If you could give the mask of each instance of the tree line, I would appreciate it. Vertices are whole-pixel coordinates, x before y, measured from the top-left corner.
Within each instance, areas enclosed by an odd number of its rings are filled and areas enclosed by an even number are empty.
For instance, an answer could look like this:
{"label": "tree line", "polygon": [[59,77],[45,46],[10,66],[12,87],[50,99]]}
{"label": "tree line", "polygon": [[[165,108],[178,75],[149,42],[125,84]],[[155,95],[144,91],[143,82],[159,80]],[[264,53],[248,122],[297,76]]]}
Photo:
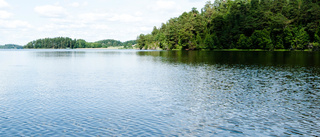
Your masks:
{"label": "tree line", "polygon": [[185,12],[178,17],[172,18],[158,28],[155,26],[150,34],[142,34],[137,37],[137,46],[141,49],[151,49],[160,48],[168,50],[175,49],[184,49],[188,50],[205,49],[213,50],[216,49],[261,49],[266,50],[283,49],[298,50],[309,49],[318,50],[320,41],[320,0],[215,0],[214,2],[208,1],[203,8],[199,11],[195,8],[188,12]]}
{"label": "tree line", "polygon": [[124,42],[123,42],[116,40],[109,39],[105,40],[101,40],[94,43],[97,43],[102,44],[102,47],[106,46],[109,47],[109,46],[116,47],[122,46],[126,49],[130,48],[134,48],[132,46],[136,44],[137,44],[136,40],[131,40]]}
{"label": "tree line", "polygon": [[136,41],[134,40],[123,42],[116,40],[108,39],[95,42],[86,42],[85,40],[81,39],[73,39],[66,37],[57,37],[55,38],[47,38],[35,40],[30,42],[26,45],[25,44],[24,48],[32,49],[36,48],[35,49],[43,48],[48,49],[52,48],[53,49],[64,49],[71,48],[69,49],[82,48],[100,48],[117,47],[122,46],[127,49],[131,48],[133,47],[131,46],[136,44]]}
{"label": "tree line", "polygon": [[6,44],[4,45],[0,45],[0,49],[21,49],[24,47],[19,45],[13,44]]}

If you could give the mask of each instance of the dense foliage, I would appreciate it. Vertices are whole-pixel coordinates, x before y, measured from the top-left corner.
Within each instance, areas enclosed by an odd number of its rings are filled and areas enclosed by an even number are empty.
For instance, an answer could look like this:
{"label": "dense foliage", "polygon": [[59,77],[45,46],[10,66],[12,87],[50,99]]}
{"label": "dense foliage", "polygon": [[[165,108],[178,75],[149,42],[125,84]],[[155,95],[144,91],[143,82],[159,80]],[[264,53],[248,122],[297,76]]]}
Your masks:
{"label": "dense foliage", "polygon": [[6,44],[4,45],[0,45],[0,49],[22,49],[23,47],[19,45],[13,44]]}
{"label": "dense foliage", "polygon": [[105,40],[101,40],[94,43],[98,43],[102,44],[102,48],[103,47],[107,46],[106,47],[112,46],[113,47],[124,46],[124,48],[131,48],[133,47],[131,46],[136,44],[136,40],[132,40],[124,42],[123,42],[116,40],[109,39]]}
{"label": "dense foliage", "polygon": [[185,12],[178,17],[172,18],[167,22],[162,24],[160,28],[155,27],[151,33],[146,35],[141,34],[137,39],[139,49],[151,49],[160,48],[169,50],[172,49],[188,49],[192,50],[197,49],[260,49],[268,50],[281,49],[318,49],[320,41],[320,0],[215,0],[215,2],[208,1],[200,13],[195,7],[189,12]]}
{"label": "dense foliage", "polygon": [[124,43],[123,41],[122,46],[124,46],[125,49],[130,49],[135,48],[131,46],[135,46],[137,43],[137,41],[135,40],[130,40],[125,42]]}
{"label": "dense foliage", "polygon": [[124,48],[132,48],[132,45],[136,44],[136,40],[124,42],[113,40],[103,40],[95,42],[86,42],[85,40],[81,39],[73,39],[66,37],[58,37],[56,38],[48,38],[35,40],[30,42],[26,45],[25,44],[24,48],[36,48],[36,49],[40,48],[44,48],[49,49],[47,48],[60,49],[64,49],[68,48],[72,49],[77,48],[107,48],[111,46],[113,47],[120,46],[124,46]]}

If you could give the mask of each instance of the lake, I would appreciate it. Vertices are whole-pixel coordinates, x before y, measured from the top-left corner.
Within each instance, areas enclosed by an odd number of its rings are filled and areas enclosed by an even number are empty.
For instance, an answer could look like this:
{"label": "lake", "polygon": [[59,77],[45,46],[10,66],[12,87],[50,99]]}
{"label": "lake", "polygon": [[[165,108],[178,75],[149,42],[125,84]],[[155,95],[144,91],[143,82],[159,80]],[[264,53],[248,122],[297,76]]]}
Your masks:
{"label": "lake", "polygon": [[0,50],[0,136],[236,136],[320,136],[320,52],[247,52],[181,51],[147,51],[125,50]]}

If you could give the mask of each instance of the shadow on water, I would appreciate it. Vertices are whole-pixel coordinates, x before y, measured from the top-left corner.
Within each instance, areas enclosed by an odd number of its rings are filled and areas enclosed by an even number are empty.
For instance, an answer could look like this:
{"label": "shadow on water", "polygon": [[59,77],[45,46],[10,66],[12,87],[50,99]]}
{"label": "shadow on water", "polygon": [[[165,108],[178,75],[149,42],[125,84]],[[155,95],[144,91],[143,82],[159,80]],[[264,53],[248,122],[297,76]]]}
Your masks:
{"label": "shadow on water", "polygon": [[143,56],[147,56],[162,57],[162,60],[174,63],[178,63],[197,64],[201,63],[210,64],[218,64],[235,65],[237,64],[242,65],[277,66],[289,66],[312,67],[320,67],[320,52],[263,52],[241,51],[233,51],[235,52],[229,51],[154,51],[150,52],[146,51],[147,52],[137,52],[138,55]]}
{"label": "shadow on water", "polygon": [[43,51],[41,52],[36,52],[32,55],[34,55],[37,57],[54,58],[59,57],[84,57],[86,53],[87,52],[79,51]]}
{"label": "shadow on water", "polygon": [[129,55],[131,54],[135,54],[136,51],[134,50],[109,50],[89,49],[86,49],[82,50],[50,50],[34,51],[34,54],[31,55],[35,55],[37,57],[55,58],[58,57],[85,57],[87,53],[88,54],[95,54],[109,56],[115,56],[123,54]]}

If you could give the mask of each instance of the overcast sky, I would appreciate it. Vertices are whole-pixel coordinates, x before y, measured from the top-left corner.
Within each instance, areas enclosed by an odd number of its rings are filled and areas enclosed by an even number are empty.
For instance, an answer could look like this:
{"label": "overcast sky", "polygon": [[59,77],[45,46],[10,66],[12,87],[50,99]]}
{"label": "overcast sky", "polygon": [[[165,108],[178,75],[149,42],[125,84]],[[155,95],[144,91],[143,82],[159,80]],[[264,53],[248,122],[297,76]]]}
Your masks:
{"label": "overcast sky", "polygon": [[151,32],[154,26],[160,26],[172,17],[176,17],[180,15],[185,11],[191,11],[192,7],[196,7],[200,11],[208,0],[0,0],[0,45],[8,44],[10,43],[24,45],[33,40],[49,37],[60,37],[58,36],[80,39],[84,39],[89,42],[91,42],[106,39],[114,39],[124,41],[136,39],[137,36],[142,33],[146,34]]}

